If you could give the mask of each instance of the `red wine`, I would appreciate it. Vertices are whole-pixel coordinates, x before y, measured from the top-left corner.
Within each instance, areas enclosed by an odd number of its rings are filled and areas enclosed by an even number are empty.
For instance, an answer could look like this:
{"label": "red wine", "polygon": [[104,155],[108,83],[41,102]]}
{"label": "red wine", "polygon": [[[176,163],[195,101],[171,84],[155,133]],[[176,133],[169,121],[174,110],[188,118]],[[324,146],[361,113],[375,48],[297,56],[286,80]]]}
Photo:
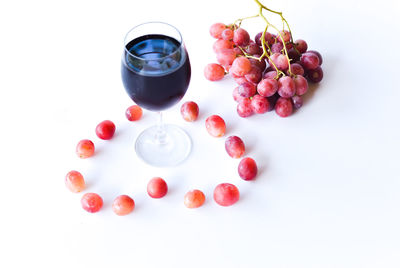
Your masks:
{"label": "red wine", "polygon": [[166,35],[153,35],[141,36],[129,42],[125,48],[122,64],[122,78],[124,86],[128,94],[136,104],[146,109],[156,111],[167,109],[177,103],[185,94],[190,82],[191,72],[190,64],[187,52],[182,44],[173,38]]}

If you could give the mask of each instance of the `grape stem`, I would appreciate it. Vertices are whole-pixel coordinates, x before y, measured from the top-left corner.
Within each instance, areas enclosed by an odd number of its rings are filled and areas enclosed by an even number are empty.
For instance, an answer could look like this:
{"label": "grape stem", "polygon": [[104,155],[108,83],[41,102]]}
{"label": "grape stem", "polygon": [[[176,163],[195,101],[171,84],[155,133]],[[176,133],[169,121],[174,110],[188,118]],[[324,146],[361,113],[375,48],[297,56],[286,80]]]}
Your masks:
{"label": "grape stem", "polygon": [[[252,56],[247,53],[240,47],[239,47],[245,56],[249,58],[253,58],[261,61],[265,56],[276,70],[277,74],[278,75],[274,78],[278,78],[280,75],[285,76],[285,73],[278,69],[274,62],[270,60],[270,56],[267,52],[271,49],[268,44],[265,40],[265,36],[269,26],[276,30],[282,42],[283,46],[284,54],[287,59],[288,63],[288,69],[289,75],[293,75],[291,71],[291,66],[287,48],[282,33],[275,25],[271,24],[263,14],[263,9],[274,14],[279,15],[281,19],[284,27],[286,25],[290,34],[290,40],[289,42],[293,44],[293,38],[291,30],[289,25],[287,21],[283,16],[282,12],[272,10],[263,5],[259,0],[254,0],[259,7],[259,11],[257,15],[246,17],[241,19],[237,19],[234,23],[234,28],[241,26],[242,21],[248,19],[252,18],[261,17],[265,21],[266,25],[265,29],[262,34],[261,38],[261,42],[263,51],[262,55],[260,57],[256,57]],[[297,48],[294,46],[295,50]],[[238,23],[238,26],[235,24]]]}
{"label": "grape stem", "polygon": [[[256,14],[256,15],[243,18],[239,19],[236,20],[233,24],[234,29],[237,30],[235,29],[240,28],[242,21],[248,19],[259,17],[259,14]],[[238,24],[238,25],[235,24],[239,23]]]}

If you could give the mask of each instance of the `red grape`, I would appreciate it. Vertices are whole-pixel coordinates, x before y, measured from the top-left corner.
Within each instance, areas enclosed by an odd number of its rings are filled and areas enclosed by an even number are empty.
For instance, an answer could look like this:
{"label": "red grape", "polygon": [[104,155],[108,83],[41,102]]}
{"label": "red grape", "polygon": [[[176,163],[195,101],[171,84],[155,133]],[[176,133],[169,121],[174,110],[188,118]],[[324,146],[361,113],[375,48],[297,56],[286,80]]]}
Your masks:
{"label": "red grape", "polygon": [[226,29],[224,30],[223,30],[221,34],[221,38],[225,40],[232,40],[234,35],[233,31],[230,29]]}
{"label": "red grape", "polygon": [[205,196],[203,192],[199,190],[195,189],[196,190],[192,190],[186,193],[184,197],[184,205],[188,208],[197,208],[203,205],[205,201]]}
{"label": "red grape", "polygon": [[210,81],[216,81],[220,80],[224,77],[225,73],[225,69],[220,65],[215,63],[211,63],[207,65],[206,66],[204,70],[204,74],[207,80],[208,79]]}
{"label": "red grape", "polygon": [[232,49],[233,47],[233,42],[231,41],[221,39],[217,39],[219,40],[216,40],[213,46],[213,49],[215,53],[219,53],[221,51],[225,49]]}
{"label": "red grape", "polygon": [[292,78],[288,76],[283,76],[285,77],[281,77],[278,81],[278,93],[281,97],[288,98],[292,97],[295,93],[296,91],[295,84]]}
{"label": "red grape", "polygon": [[286,44],[285,42],[286,49],[289,50],[293,48],[293,44],[289,42],[287,42]]}
{"label": "red grape", "polygon": [[241,96],[247,98],[254,96],[256,92],[256,88],[255,84],[254,84],[250,82],[246,82],[240,85],[239,86],[238,91]]}
{"label": "red grape", "polygon": [[254,38],[254,42],[255,41],[257,45],[262,46],[261,38],[263,33],[264,32],[260,32],[256,34]]}
{"label": "red grape", "polygon": [[115,125],[113,122],[109,120],[105,120],[98,124],[95,130],[96,134],[99,138],[104,140],[108,140],[112,138],[115,132]]}
{"label": "red grape", "polygon": [[278,88],[278,81],[272,78],[265,78],[260,81],[257,86],[257,93],[264,97],[269,97],[273,95],[277,92]]}
{"label": "red grape", "polygon": [[239,158],[243,156],[245,152],[245,146],[243,142],[239,137],[235,136],[231,136],[227,138],[225,142],[225,147],[226,151],[230,157],[235,158]]}
{"label": "red grape", "polygon": [[239,176],[244,180],[252,180],[256,177],[258,170],[257,165],[254,159],[250,158],[251,157],[247,157],[243,159],[242,159],[239,164],[238,169]]}
{"label": "red grape", "polygon": [[272,43],[271,49],[271,53],[276,53],[280,54],[282,52],[283,48],[283,44],[281,43],[274,43],[273,45]]}
{"label": "red grape", "polygon": [[316,69],[319,65],[319,59],[317,55],[311,52],[307,52],[302,55],[300,60],[301,62],[301,64],[305,69],[310,70]]}
{"label": "red grape", "polygon": [[238,93],[238,88],[240,87],[236,87],[233,91],[232,95],[234,100],[237,102],[238,102],[244,98],[245,97],[240,96],[239,91]]}
{"label": "red grape", "polygon": [[292,74],[297,75],[304,75],[304,73],[305,73],[303,68],[300,64],[296,63],[292,63],[290,67]]}
{"label": "red grape", "polygon": [[261,48],[255,43],[250,43],[246,48],[245,50],[248,54],[252,55],[261,54],[263,52]]}
{"label": "red grape", "polygon": [[[274,43],[275,36],[272,34],[268,32],[266,32],[264,38],[265,42],[270,46],[271,45]],[[263,33],[264,32],[259,32],[255,37],[254,39],[257,45],[262,46],[261,38]]]}
{"label": "red grape", "polygon": [[277,36],[274,34],[267,32],[265,36],[265,40],[269,42],[268,43],[269,47],[273,46],[271,45],[277,42]]}
{"label": "red grape", "polygon": [[99,211],[102,208],[103,204],[103,200],[98,194],[94,193],[87,193],[83,195],[81,199],[81,204],[84,210],[85,210],[90,213],[95,213]]}
{"label": "red grape", "polygon": [[276,53],[275,53],[270,56],[270,60],[269,61],[270,65],[274,65],[271,63],[273,62],[277,68],[283,71],[287,69],[288,69],[288,60],[286,56],[282,54]]}
{"label": "red grape", "polygon": [[264,97],[257,94],[251,100],[251,106],[254,113],[261,114],[266,113],[269,109],[269,104],[268,100]]}
{"label": "red grape", "polygon": [[310,50],[306,52],[311,53],[316,54],[319,59],[319,65],[321,66],[323,62],[323,59],[321,55],[318,51],[312,50]]}
{"label": "red grape", "polygon": [[235,52],[237,56],[243,56],[244,55],[242,50],[238,47],[234,47],[233,49]]}
{"label": "red grape", "polygon": [[318,66],[316,69],[307,71],[307,78],[312,82],[317,83],[321,81],[323,77],[323,73],[322,68]]}
{"label": "red grape", "polygon": [[125,113],[126,116],[129,121],[135,121],[139,120],[142,116],[143,112],[141,107],[137,105],[133,105],[129,107],[128,107]]}
{"label": "red grape", "polygon": [[239,200],[240,196],[239,190],[238,189],[235,185],[228,183],[222,183],[218,185],[217,185],[214,191],[214,192],[213,196],[216,203],[222,206],[230,206],[234,204]]}
{"label": "red grape", "polygon": [[236,57],[236,54],[234,50],[232,49],[224,49],[220,51],[217,54],[217,61],[222,65],[226,66],[231,65]]}
{"label": "red grape", "polygon": [[160,198],[164,197],[167,193],[168,192],[168,188],[167,184],[162,178],[158,177],[153,177],[148,183],[147,187],[147,191],[150,197],[155,198]]}
{"label": "red grape", "polygon": [[94,153],[95,151],[95,147],[93,142],[89,140],[85,139],[83,140],[82,140],[77,144],[76,151],[77,155],[81,158],[87,158],[91,157]]}
{"label": "red grape", "polygon": [[233,41],[235,45],[240,46],[246,46],[249,44],[250,38],[250,37],[247,31],[242,28],[239,28],[234,31]]}
{"label": "red grape", "polygon": [[290,32],[286,30],[282,31],[281,31],[277,38],[279,42],[282,42],[281,35],[283,39],[283,40],[285,43],[285,44],[290,41],[291,37]]}
{"label": "red grape", "polygon": [[221,38],[221,36],[222,32],[226,29],[226,25],[222,23],[216,23],[212,25],[211,26],[209,30],[211,36],[217,39]]}
{"label": "red grape", "polygon": [[[252,66],[255,66],[259,68],[262,73],[264,71],[266,67],[266,63],[265,58],[262,58],[261,60],[250,58],[249,60]],[[260,55],[255,54],[254,56],[256,57],[260,57]]]}
{"label": "red grape", "polygon": [[296,94],[300,96],[305,94],[307,92],[308,88],[308,83],[306,79],[303,76],[299,75],[298,75],[293,78],[293,79],[295,86]]}
{"label": "red grape", "polygon": [[234,77],[235,82],[239,85],[241,85],[241,84],[249,82],[245,77]]}
{"label": "red grape", "polygon": [[303,40],[301,39],[299,39],[295,41],[295,46],[298,51],[302,54],[306,52],[308,48],[308,47],[307,43]]}
{"label": "red grape", "polygon": [[253,83],[257,83],[261,80],[262,76],[262,72],[257,66],[253,65],[249,73],[246,74],[245,77],[249,82]]}
{"label": "red grape", "polygon": [[225,122],[220,116],[216,115],[212,115],[207,118],[205,123],[206,127],[207,130],[210,135],[214,137],[222,137],[225,133],[226,129],[226,125]]}
{"label": "red grape", "polygon": [[277,72],[275,71],[270,71],[265,73],[263,78],[266,79],[270,78],[273,79],[277,76]]}
{"label": "red grape", "polygon": [[196,103],[192,101],[187,101],[189,102],[185,102],[181,107],[181,114],[184,120],[190,122],[192,122],[196,120],[198,116],[199,112],[199,108],[197,104]]}
{"label": "red grape", "polygon": [[296,95],[292,97],[292,100],[294,108],[298,109],[301,108],[302,104],[303,106],[303,100],[301,96]]}
{"label": "red grape", "polygon": [[278,115],[282,117],[286,117],[291,115],[293,112],[293,106],[291,100],[286,98],[280,97],[277,101],[275,105],[275,110]]}
{"label": "red grape", "polygon": [[135,206],[135,204],[134,200],[130,197],[126,195],[120,195],[113,201],[112,208],[115,214],[119,215],[117,216],[122,216],[126,215],[130,213],[134,210]]}
{"label": "red grape", "polygon": [[75,193],[80,192],[85,188],[85,181],[81,173],[73,170],[73,171],[68,172],[65,178],[65,182],[66,186],[70,191]]}
{"label": "red grape", "polygon": [[300,60],[301,55],[302,54],[298,52],[295,48],[292,48],[288,50],[288,56],[291,61],[291,62],[295,62],[299,60]]}
{"label": "red grape", "polygon": [[237,57],[233,62],[230,71],[233,74],[237,76],[243,76],[250,72],[252,66],[251,65],[250,61],[246,57],[240,56],[241,57]]}
{"label": "red grape", "polygon": [[248,98],[244,98],[240,100],[239,101],[237,107],[237,112],[240,117],[248,117],[252,115],[253,115],[254,112],[253,112],[251,104],[251,100]]}

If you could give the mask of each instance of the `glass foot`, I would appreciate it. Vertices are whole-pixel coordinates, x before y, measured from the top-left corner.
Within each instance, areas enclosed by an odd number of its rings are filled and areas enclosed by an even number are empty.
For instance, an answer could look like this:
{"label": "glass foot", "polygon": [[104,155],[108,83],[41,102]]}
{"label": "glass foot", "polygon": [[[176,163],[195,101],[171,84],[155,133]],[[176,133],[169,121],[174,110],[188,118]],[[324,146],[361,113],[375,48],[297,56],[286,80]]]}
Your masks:
{"label": "glass foot", "polygon": [[184,130],[177,126],[173,125],[164,125],[165,135],[161,144],[156,138],[158,135],[159,128],[157,126],[153,126],[143,131],[136,140],[135,149],[138,156],[140,158],[149,165],[160,167],[174,166],[184,161],[189,156],[191,149],[191,140],[188,134]]}

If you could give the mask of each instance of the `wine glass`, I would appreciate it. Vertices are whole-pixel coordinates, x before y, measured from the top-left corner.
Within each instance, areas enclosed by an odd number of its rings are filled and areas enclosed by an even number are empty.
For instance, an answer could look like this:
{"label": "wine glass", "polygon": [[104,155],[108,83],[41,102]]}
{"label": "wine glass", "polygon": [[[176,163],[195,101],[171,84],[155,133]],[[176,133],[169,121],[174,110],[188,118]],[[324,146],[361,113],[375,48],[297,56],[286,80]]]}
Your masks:
{"label": "wine glass", "polygon": [[178,164],[187,158],[191,150],[191,139],[184,130],[174,125],[163,125],[162,111],[172,106],[180,101],[186,92],[190,82],[191,70],[189,58],[180,33],[174,26],[163,22],[147,22],[132,28],[125,37],[121,71],[123,84],[127,93],[135,103],[145,109],[159,112],[158,124],[143,131],[136,140],[135,149],[138,156],[147,163],[154,166],[172,166]]}

